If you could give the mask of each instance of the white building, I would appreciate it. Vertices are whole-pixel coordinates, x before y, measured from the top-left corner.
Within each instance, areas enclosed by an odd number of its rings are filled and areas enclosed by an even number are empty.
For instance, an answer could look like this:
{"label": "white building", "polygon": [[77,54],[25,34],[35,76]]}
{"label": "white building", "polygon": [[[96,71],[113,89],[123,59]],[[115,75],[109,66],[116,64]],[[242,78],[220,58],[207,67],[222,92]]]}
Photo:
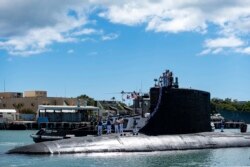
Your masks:
{"label": "white building", "polygon": [[4,123],[11,122],[16,120],[16,110],[14,109],[0,109],[0,123]]}
{"label": "white building", "polygon": [[38,108],[38,115],[37,117],[41,119],[42,118],[48,118],[48,122],[89,122],[94,118],[96,118],[102,115],[101,110],[100,111],[99,107],[89,106],[69,106],[49,105],[39,105]]}

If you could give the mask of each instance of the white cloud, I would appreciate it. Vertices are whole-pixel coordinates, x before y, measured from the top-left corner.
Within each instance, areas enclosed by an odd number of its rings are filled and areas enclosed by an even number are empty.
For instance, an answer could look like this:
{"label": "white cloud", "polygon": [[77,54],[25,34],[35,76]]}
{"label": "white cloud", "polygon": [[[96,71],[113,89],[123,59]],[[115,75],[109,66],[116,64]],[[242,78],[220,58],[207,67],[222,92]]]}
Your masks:
{"label": "white cloud", "polygon": [[204,49],[204,50],[196,55],[201,56],[206,55],[210,53],[211,53],[212,50],[210,49]]}
{"label": "white cloud", "polygon": [[75,40],[74,38],[68,37],[63,36],[63,35],[52,28],[45,28],[41,29],[33,29],[28,32],[27,35],[18,37],[8,38],[10,39],[4,42],[0,42],[0,48],[6,49],[10,54],[15,55],[28,56],[34,54],[38,54],[43,52],[47,50],[46,46],[47,46],[54,42],[71,42]]}
{"label": "white cloud", "polygon": [[79,36],[86,35],[97,34],[101,34],[104,32],[102,30],[98,30],[90,28],[86,28],[79,31],[76,31],[71,34],[74,36]]}
{"label": "white cloud", "polygon": [[217,54],[222,52],[224,50],[222,48],[218,48],[214,50],[213,49],[212,54]]}
{"label": "white cloud", "polygon": [[145,22],[147,18],[150,14],[150,10],[153,9],[153,2],[151,7],[148,5],[151,5],[147,3],[146,4],[144,0],[141,4],[139,1],[129,1],[125,2],[124,0],[124,3],[116,3],[108,5],[106,3],[104,7],[108,10],[99,13],[100,18],[101,17],[103,17],[108,19],[112,22],[115,23],[119,23],[129,25],[136,25]]}
{"label": "white cloud", "polygon": [[186,31],[191,31],[204,32],[206,28],[206,24],[203,22],[199,22],[191,16],[189,16],[188,15],[183,17],[172,19],[174,20],[167,21],[163,20],[160,18],[156,17],[149,21],[148,25],[146,29],[147,30],[152,30],[158,32],[167,32],[176,33]]}
{"label": "white cloud", "polygon": [[[146,30],[150,31],[171,33],[188,32],[197,32],[203,34],[210,31],[211,24],[214,27],[213,32],[216,28],[216,35],[214,39],[205,40],[205,49],[199,54],[204,55],[209,53],[216,54],[223,52],[225,47],[234,52],[240,46],[246,45],[248,41],[244,40],[244,35],[248,35],[250,31],[250,1],[242,0],[211,0],[207,1],[193,0],[170,0],[166,1],[160,0],[156,1],[148,0],[140,1],[128,0],[126,1],[121,1],[114,3],[109,3],[107,2],[103,5],[106,10],[100,12],[99,16],[108,19],[110,22],[132,26],[140,24],[146,25]],[[246,51],[242,51],[242,53],[249,53]]]}
{"label": "white cloud", "polygon": [[213,54],[217,54],[223,51],[223,48],[229,48],[237,50],[240,46],[241,47],[245,45],[245,42],[242,40],[236,37],[232,36],[228,37],[225,37],[213,39],[208,39],[204,42],[204,46],[205,48],[200,54],[200,55],[204,55],[212,53]]}
{"label": "white cloud", "polygon": [[244,45],[244,42],[240,39],[233,36],[229,37],[228,37],[213,39],[209,39],[205,41],[205,47],[211,48],[215,48],[230,47],[238,47]]}
{"label": "white cloud", "polygon": [[[78,40],[68,33],[71,31],[80,30],[86,25],[88,21],[86,15],[84,11],[85,5],[79,1],[69,2],[71,1],[52,1],[46,0],[42,1],[34,0],[15,0],[11,1],[5,0],[0,1],[0,49],[4,49],[8,51],[9,54],[16,55],[27,56],[41,53],[45,51],[49,50],[48,47],[55,42],[74,42]],[[82,4],[81,8],[79,8],[78,4]]]}
{"label": "white cloud", "polygon": [[[140,1],[129,0],[110,4],[104,4],[105,11],[100,12],[99,16],[107,19],[114,23],[116,23],[134,26],[143,23],[147,24],[147,30],[150,30],[158,32],[174,32],[174,33],[186,31],[196,31],[203,32],[207,27],[207,22],[213,22],[214,18],[221,9],[221,7],[228,6],[230,7],[230,2],[228,1],[223,4],[215,0],[206,1],[190,0],[176,0],[162,1],[160,0],[156,1],[148,0]],[[220,13],[224,17],[225,14]]]}
{"label": "white cloud", "polygon": [[90,41],[91,42],[97,42],[95,39],[87,37],[88,38],[82,38],[81,41],[84,42]]}
{"label": "white cloud", "polygon": [[236,51],[236,52],[244,54],[246,54],[250,55],[250,47],[245,47],[241,48],[237,48]]}
{"label": "white cloud", "polygon": [[[209,31],[212,24],[216,33],[215,39],[209,39],[204,42],[204,50],[200,53],[205,54],[211,53],[216,54],[223,51],[227,48],[236,51],[241,48],[242,53],[248,54],[247,47],[248,42],[245,37],[250,31],[250,1],[242,0],[211,0],[207,1],[195,0],[170,0],[166,1],[162,0],[143,0],[129,0],[113,1],[105,0],[101,1],[97,0],[88,0],[84,1],[80,0],[69,1],[65,0],[45,0],[41,1],[37,0],[0,0],[0,49],[6,49],[10,54],[26,56],[43,52],[49,50],[49,46],[55,42],[70,42],[81,41],[85,35],[97,34],[102,36],[102,40],[109,40],[116,39],[119,35],[113,33],[105,35],[103,30],[98,30],[94,28],[86,28],[88,23],[99,27],[98,20],[88,20],[93,13],[113,23],[131,26],[143,25],[147,31],[171,33],[190,32],[197,32],[203,34]],[[231,43],[227,43],[228,39]]]}
{"label": "white cloud", "polygon": [[110,34],[103,35],[102,38],[103,41],[112,40],[113,40],[119,37],[119,35],[114,33],[110,33]]}

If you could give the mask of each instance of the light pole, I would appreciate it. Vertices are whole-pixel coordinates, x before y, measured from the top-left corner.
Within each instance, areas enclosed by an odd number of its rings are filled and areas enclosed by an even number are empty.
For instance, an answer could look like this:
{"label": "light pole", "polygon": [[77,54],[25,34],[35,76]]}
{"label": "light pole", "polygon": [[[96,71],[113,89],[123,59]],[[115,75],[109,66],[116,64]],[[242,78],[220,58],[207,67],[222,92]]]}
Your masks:
{"label": "light pole", "polygon": [[154,80],[155,84],[155,88],[157,85],[157,81],[159,80],[155,79]]}

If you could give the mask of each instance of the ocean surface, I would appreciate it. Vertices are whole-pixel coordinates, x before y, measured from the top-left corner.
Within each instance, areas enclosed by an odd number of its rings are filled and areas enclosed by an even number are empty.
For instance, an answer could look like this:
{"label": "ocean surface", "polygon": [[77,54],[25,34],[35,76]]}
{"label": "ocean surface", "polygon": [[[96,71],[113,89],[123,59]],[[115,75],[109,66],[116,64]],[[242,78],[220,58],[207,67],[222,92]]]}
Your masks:
{"label": "ocean surface", "polygon": [[[186,151],[169,151],[161,152],[139,153],[106,153],[74,154],[52,155],[27,155],[5,154],[10,149],[20,146],[33,143],[33,142],[29,135],[37,131],[24,130],[26,131],[16,131],[0,130],[0,167],[27,167],[25,166],[40,167],[87,167],[150,167],[183,166],[203,166],[250,166],[250,148],[237,148],[215,149],[192,150]],[[229,131],[239,132],[239,130],[234,129]],[[248,125],[249,130],[250,125]]]}

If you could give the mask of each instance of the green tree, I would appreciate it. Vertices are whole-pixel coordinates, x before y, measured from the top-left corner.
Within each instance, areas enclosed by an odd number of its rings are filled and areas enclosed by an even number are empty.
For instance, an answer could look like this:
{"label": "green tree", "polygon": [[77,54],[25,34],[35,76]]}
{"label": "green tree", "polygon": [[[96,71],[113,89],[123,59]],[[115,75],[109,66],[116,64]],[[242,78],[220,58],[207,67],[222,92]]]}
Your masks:
{"label": "green tree", "polygon": [[87,101],[87,105],[94,106],[95,104],[95,100],[94,99],[90,97],[85,94],[79,96],[77,96],[77,99],[82,99]]}
{"label": "green tree", "polygon": [[25,114],[36,114],[36,112],[29,108],[25,108],[25,109],[20,110],[20,113]]}
{"label": "green tree", "polygon": [[233,100],[229,98],[226,98],[225,100],[217,98],[213,98],[212,100],[211,98],[211,113],[214,113],[219,111],[220,110],[236,111],[249,112],[250,112],[250,101],[246,102],[239,102],[239,101],[235,99]]}
{"label": "green tree", "polygon": [[23,103],[16,103],[18,104],[14,103],[13,106],[18,112],[20,112],[22,107],[24,106]]}

